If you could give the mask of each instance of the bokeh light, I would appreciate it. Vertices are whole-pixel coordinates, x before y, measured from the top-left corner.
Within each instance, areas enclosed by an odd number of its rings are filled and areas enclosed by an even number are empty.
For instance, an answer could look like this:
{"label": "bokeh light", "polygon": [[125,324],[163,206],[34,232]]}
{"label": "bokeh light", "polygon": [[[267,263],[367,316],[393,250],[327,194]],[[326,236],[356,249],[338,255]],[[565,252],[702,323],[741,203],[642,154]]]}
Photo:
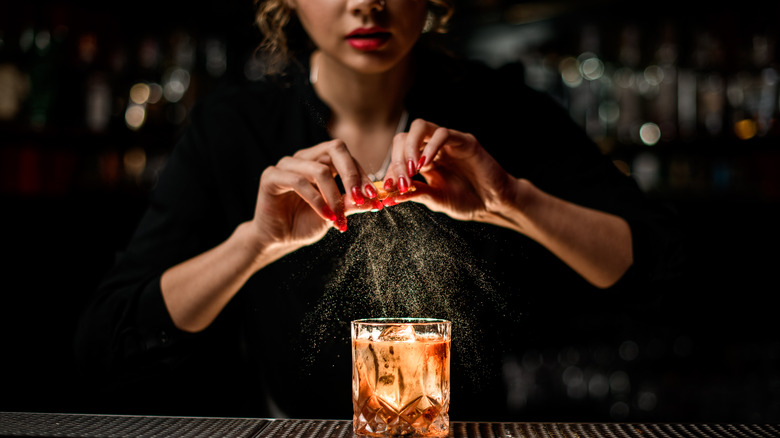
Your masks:
{"label": "bokeh light", "polygon": [[756,123],[751,119],[744,119],[737,121],[734,125],[734,130],[736,135],[739,139],[746,140],[752,138],[756,135],[757,129]]}
{"label": "bokeh light", "polygon": [[592,81],[601,78],[604,72],[604,64],[595,54],[587,52],[579,56],[579,70],[581,75],[584,79]]}
{"label": "bokeh light", "polygon": [[643,124],[640,128],[639,133],[641,141],[646,145],[651,146],[656,144],[660,140],[661,136],[661,131],[658,125],[652,122],[648,122]]}
{"label": "bokeh light", "polygon": [[151,93],[151,89],[149,85],[145,83],[137,83],[132,86],[129,93],[131,101],[136,104],[140,105],[145,104],[149,100]]}
{"label": "bokeh light", "polygon": [[184,68],[175,68],[166,72],[163,82],[163,97],[169,102],[178,102],[182,98],[189,87],[190,81],[190,74]]}
{"label": "bokeh light", "polygon": [[579,61],[575,58],[570,56],[561,60],[559,64],[559,70],[562,80],[566,86],[573,88],[579,86],[582,82],[582,77],[580,73]]}
{"label": "bokeh light", "polygon": [[142,105],[134,104],[130,104],[127,108],[125,112],[125,122],[128,127],[132,130],[136,130],[140,129],[143,125],[146,119],[146,108]]}
{"label": "bokeh light", "polygon": [[144,149],[137,147],[133,147],[126,151],[123,156],[123,162],[125,174],[132,179],[139,180],[143,174],[146,167],[147,158]]}

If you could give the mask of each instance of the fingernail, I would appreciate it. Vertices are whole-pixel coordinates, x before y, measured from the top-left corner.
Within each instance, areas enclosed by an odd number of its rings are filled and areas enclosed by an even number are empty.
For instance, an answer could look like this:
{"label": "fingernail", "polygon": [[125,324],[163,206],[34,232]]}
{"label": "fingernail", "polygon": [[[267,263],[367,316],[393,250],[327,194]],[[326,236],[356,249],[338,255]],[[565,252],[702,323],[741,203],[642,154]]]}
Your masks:
{"label": "fingernail", "polygon": [[382,203],[384,207],[388,207],[392,206],[397,205],[397,203],[393,197],[389,197],[382,200]]}
{"label": "fingernail", "polygon": [[382,210],[384,206],[382,202],[383,201],[377,200],[379,199],[374,199],[372,205],[373,203],[373,210],[376,211],[380,211]]}
{"label": "fingernail", "polygon": [[346,218],[343,214],[336,219],[335,223],[339,231],[343,233],[347,231],[347,227]]}
{"label": "fingernail", "polygon": [[399,193],[403,194],[407,192],[409,188],[407,180],[403,177],[399,177],[398,184],[398,189]]}
{"label": "fingernail", "polygon": [[392,178],[390,178],[385,181],[383,186],[384,190],[388,191],[392,191],[394,187],[394,182]]}
{"label": "fingernail", "polygon": [[322,214],[329,220],[333,222],[336,222],[337,218],[334,212],[332,211],[328,205],[325,205],[321,210]]}
{"label": "fingernail", "polygon": [[411,159],[407,161],[407,172],[409,177],[411,177],[415,175],[417,170],[417,168],[413,160],[412,161]]}
{"label": "fingernail", "polygon": [[417,170],[419,171],[425,164],[426,158],[425,156],[421,156],[417,164]]}
{"label": "fingernail", "polygon": [[356,205],[363,205],[365,201],[365,200],[358,186],[354,186],[351,190],[352,197]]}
{"label": "fingernail", "polygon": [[364,188],[364,191],[368,194],[369,198],[376,198],[378,194],[377,193],[373,184],[366,184]]}

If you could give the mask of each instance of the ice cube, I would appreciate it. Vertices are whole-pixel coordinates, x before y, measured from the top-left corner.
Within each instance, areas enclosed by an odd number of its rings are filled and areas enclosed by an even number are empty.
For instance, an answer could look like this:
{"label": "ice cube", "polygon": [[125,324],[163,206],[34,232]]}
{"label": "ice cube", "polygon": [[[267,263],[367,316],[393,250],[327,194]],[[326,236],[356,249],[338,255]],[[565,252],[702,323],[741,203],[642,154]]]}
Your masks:
{"label": "ice cube", "polygon": [[374,341],[378,335],[378,334],[379,333],[375,334],[370,330],[358,330],[356,337],[359,340],[367,340]]}
{"label": "ice cube", "polygon": [[410,342],[415,341],[415,332],[413,326],[408,324],[404,324],[400,325],[396,325],[390,326],[383,330],[379,337],[379,341],[406,342]]}

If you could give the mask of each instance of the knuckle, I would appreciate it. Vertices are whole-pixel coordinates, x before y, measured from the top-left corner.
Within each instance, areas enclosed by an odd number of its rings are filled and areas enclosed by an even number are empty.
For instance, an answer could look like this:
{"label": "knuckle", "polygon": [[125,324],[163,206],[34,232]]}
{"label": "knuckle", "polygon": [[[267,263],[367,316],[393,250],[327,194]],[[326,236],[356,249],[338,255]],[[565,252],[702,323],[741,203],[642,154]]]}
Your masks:
{"label": "knuckle", "polygon": [[302,187],[309,183],[308,182],[306,178],[302,175],[296,174],[292,177],[291,182],[294,187]]}
{"label": "knuckle", "polygon": [[[292,156],[297,158],[302,156],[308,152],[310,148],[306,148],[308,149],[300,149],[295,152]],[[285,158],[287,158],[286,156]]]}
{"label": "knuckle", "polygon": [[353,170],[350,170],[341,175],[342,179],[345,181],[351,181],[358,180],[361,178],[360,177],[359,173]]}
{"label": "knuckle", "polygon": [[424,119],[418,118],[416,118],[411,124],[412,127],[417,128],[422,128],[426,126],[428,122],[427,123]]}
{"label": "knuckle", "polygon": [[328,143],[328,150],[334,152],[339,152],[345,150],[346,150],[346,145],[343,140],[339,139],[334,139]]}
{"label": "knuckle", "polygon": [[445,139],[449,137],[450,133],[448,129],[443,127],[437,127],[433,135],[440,136]]}
{"label": "knuckle", "polygon": [[331,178],[331,172],[330,168],[326,165],[322,164],[320,164],[315,167],[315,176],[319,179]]}
{"label": "knuckle", "polygon": [[391,163],[391,167],[395,169],[398,173],[403,172],[405,173],[406,167],[405,163],[402,160],[398,159],[400,160],[395,160]]}

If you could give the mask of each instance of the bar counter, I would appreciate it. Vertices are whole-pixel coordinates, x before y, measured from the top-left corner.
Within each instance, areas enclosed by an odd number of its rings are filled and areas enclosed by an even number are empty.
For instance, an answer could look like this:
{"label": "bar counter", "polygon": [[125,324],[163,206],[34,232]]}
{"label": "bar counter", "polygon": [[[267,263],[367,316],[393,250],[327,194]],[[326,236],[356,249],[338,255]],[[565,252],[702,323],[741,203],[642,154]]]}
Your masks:
{"label": "bar counter", "polygon": [[[351,420],[320,420],[148,416],[0,412],[0,436],[15,437],[195,437],[314,438],[359,437],[353,434]],[[544,423],[522,422],[515,423],[463,422],[451,422],[449,437],[488,438],[653,438],[704,437],[743,438],[780,437],[780,425],[776,424],[644,423]]]}

